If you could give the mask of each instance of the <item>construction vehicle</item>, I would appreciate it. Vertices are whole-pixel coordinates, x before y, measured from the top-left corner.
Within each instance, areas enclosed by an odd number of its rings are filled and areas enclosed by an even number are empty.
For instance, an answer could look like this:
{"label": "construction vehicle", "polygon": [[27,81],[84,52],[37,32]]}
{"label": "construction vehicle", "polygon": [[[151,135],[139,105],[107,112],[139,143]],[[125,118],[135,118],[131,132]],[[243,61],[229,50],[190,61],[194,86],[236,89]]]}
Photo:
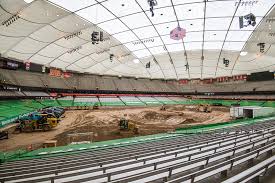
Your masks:
{"label": "construction vehicle", "polygon": [[166,111],[166,105],[162,105],[160,109],[162,111]]}
{"label": "construction vehicle", "polygon": [[93,106],[93,110],[95,110],[99,109],[99,107],[98,103],[95,103]]}
{"label": "construction vehicle", "polygon": [[0,131],[0,140],[4,139],[8,139],[8,131]]}
{"label": "construction vehicle", "polygon": [[197,109],[197,111],[202,112],[208,113],[212,112],[212,109],[210,105],[208,104],[200,104]]}
{"label": "construction vehicle", "polygon": [[121,118],[119,122],[119,129],[123,131],[133,131],[136,135],[138,132],[138,127],[132,122],[128,122],[130,121],[125,118]]}
{"label": "construction vehicle", "polygon": [[56,107],[52,107],[48,108],[45,108],[41,110],[40,111],[40,112],[46,114],[44,113],[50,114],[48,113],[54,114],[57,118],[61,117],[64,113],[66,111],[62,108]]}
{"label": "construction vehicle", "polygon": [[39,130],[48,131],[55,127],[59,124],[59,118],[57,118],[54,114],[40,113],[35,112],[35,113],[30,114],[30,115],[20,119],[17,122],[20,124],[17,126],[17,130],[18,130],[21,132],[31,132]]}

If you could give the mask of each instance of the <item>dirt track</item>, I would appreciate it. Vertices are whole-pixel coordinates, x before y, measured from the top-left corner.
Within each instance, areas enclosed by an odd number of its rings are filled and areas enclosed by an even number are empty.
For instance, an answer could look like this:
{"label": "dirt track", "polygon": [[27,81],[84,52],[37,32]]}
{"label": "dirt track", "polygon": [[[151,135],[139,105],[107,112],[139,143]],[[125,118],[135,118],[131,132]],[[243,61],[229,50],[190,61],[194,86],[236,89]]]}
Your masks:
{"label": "dirt track", "polygon": [[185,106],[179,105],[177,106],[169,106],[166,111],[160,111],[158,107],[154,107],[108,108],[91,111],[86,110],[82,111],[67,111],[59,126],[56,128],[48,132],[37,132],[31,133],[11,134],[9,140],[0,140],[0,150],[6,151],[20,148],[25,148],[32,144],[33,148],[39,148],[44,141],[54,139],[58,140],[58,145],[66,145],[68,142],[68,134],[77,133],[93,132],[92,141],[98,141],[137,136],[137,135],[130,131],[126,132],[121,132],[118,128],[118,121],[125,114],[127,114],[127,118],[137,126],[139,130],[138,135],[146,135],[166,132],[175,130],[175,128],[183,127],[188,125],[203,124],[207,124],[228,121],[230,120],[229,109],[221,107],[215,107],[211,113],[203,113],[197,112],[195,106]]}

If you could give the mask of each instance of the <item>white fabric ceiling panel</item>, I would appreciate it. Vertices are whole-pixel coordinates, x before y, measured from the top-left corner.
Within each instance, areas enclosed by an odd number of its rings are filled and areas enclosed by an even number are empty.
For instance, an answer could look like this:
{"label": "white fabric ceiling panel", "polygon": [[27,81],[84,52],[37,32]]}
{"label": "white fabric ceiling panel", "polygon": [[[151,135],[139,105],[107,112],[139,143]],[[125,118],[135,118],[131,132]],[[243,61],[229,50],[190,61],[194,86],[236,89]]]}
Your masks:
{"label": "white fabric ceiling panel", "polygon": [[53,42],[59,38],[62,38],[65,34],[62,32],[61,32],[49,25],[46,26],[31,34],[30,37],[43,42],[47,42],[49,43]]}
{"label": "white fabric ceiling panel", "polygon": [[109,70],[112,69],[118,65],[120,64],[117,62],[112,61],[114,62],[110,62],[110,60],[108,59],[103,61],[100,63],[100,64],[106,68],[103,70],[103,74],[104,73]]}
{"label": "white fabric ceiling panel", "polygon": [[205,42],[204,45],[204,49],[207,50],[220,50],[222,48],[223,42]]}
{"label": "white fabric ceiling panel", "polygon": [[133,54],[138,58],[142,58],[146,57],[151,56],[151,54],[147,49],[143,49],[143,50],[134,51]]}
{"label": "white fabric ceiling panel", "polygon": [[117,33],[119,34],[114,34],[113,37],[120,41],[122,43],[127,43],[133,41],[138,40],[138,39],[132,31],[125,31],[127,32]]}
{"label": "white fabric ceiling panel", "polygon": [[143,11],[142,10],[139,6],[135,1],[136,0],[110,0],[103,2],[102,5],[109,9],[111,11],[118,17],[119,17],[135,13],[139,12]]}
{"label": "white fabric ceiling panel", "polygon": [[103,61],[104,60],[108,58],[109,58],[109,54],[105,52],[101,53],[95,53],[88,56],[89,57],[96,61],[97,62]]}
{"label": "white fabric ceiling panel", "polygon": [[[203,31],[203,19],[196,19],[194,20],[190,20],[180,21],[179,24],[180,22],[180,27],[184,28],[185,29],[186,29],[188,35],[188,32],[197,31]],[[177,27],[173,27],[173,29],[175,28]]]}
{"label": "white fabric ceiling panel", "polygon": [[250,36],[252,32],[253,31],[229,31],[227,36],[226,41],[246,41]]}
{"label": "white fabric ceiling panel", "polygon": [[69,64],[67,63],[62,61],[57,59],[58,60],[55,60],[52,62],[50,64],[51,67],[57,67],[55,68],[65,69],[65,67]]}
{"label": "white fabric ceiling panel", "polygon": [[225,38],[227,31],[205,31],[204,37],[204,41],[221,41],[223,42]]}
{"label": "white fabric ceiling panel", "polygon": [[82,30],[91,26],[93,25],[80,17],[74,14],[72,14],[70,15],[60,19],[59,20],[52,23],[50,24],[59,30],[62,31],[64,31],[64,33],[70,34],[75,32],[78,31]]}
{"label": "white fabric ceiling panel", "polygon": [[163,46],[159,46],[157,47],[149,48],[150,52],[154,55],[163,54],[167,54],[167,52],[164,48]]}
{"label": "white fabric ceiling panel", "polygon": [[43,65],[46,65],[54,59],[54,58],[45,57],[38,54],[34,55],[33,58],[32,56],[30,60],[31,62]]}
{"label": "white fabric ceiling panel", "polygon": [[212,51],[204,50],[204,60],[207,61],[215,61],[216,62],[217,61],[219,57],[219,52],[221,51]]}
{"label": "white fabric ceiling panel", "polygon": [[139,28],[134,30],[134,33],[141,39],[149,38],[153,37],[158,36],[158,35],[156,31],[153,26],[149,26],[147,27]]}
{"label": "white fabric ceiling panel", "polygon": [[132,29],[140,27],[152,25],[151,24],[149,20],[144,13],[138,13],[136,14],[135,14],[123,17],[121,19],[128,27]]}
{"label": "white fabric ceiling panel", "polygon": [[116,20],[112,20],[99,24],[98,26],[109,33],[109,34],[113,34],[129,30],[119,19],[114,19]]}
{"label": "white fabric ceiling panel", "polygon": [[215,77],[215,71],[216,71],[215,67],[209,67],[204,69],[202,74],[202,78],[210,78]]}
{"label": "white fabric ceiling panel", "polygon": [[154,15],[155,13],[154,17],[151,16],[151,12],[149,11],[146,12],[147,15],[153,24],[158,24],[168,22],[175,21],[175,22],[177,21],[174,11],[172,7],[166,7],[164,8],[155,9],[154,11]]}
{"label": "white fabric ceiling panel", "polygon": [[66,16],[69,15],[69,12],[65,11],[64,10],[57,7],[53,6],[47,2],[42,0],[38,0],[36,1],[31,2],[33,3],[28,4],[28,6],[20,12],[20,17],[32,22],[37,22],[46,24]]}
{"label": "white fabric ceiling panel", "polygon": [[170,38],[170,35],[165,35],[167,36],[161,36],[162,39],[165,45],[166,43],[166,45],[169,44],[177,44],[182,43],[182,40],[174,40]]}
{"label": "white fabric ceiling panel", "polygon": [[173,4],[175,5],[182,4],[195,3],[201,3],[205,1],[203,0],[183,0],[185,1],[179,0],[173,0]]}
{"label": "white fabric ceiling panel", "polygon": [[18,19],[7,27],[5,26],[0,26],[0,31],[2,35],[13,36],[27,36],[42,27],[43,27],[43,24],[36,24],[28,22],[22,19]]}
{"label": "white fabric ceiling panel", "polygon": [[9,37],[1,36],[0,34],[0,53],[2,54],[18,42],[22,39],[20,36],[19,38],[13,37]]}
{"label": "white fabric ceiling panel", "polygon": [[57,43],[55,44],[62,45],[64,47],[69,48],[67,49],[72,49],[76,47],[84,44],[87,43],[86,41],[77,37],[73,37],[75,38],[68,39],[68,40],[64,38],[60,39],[54,43]]}
{"label": "white fabric ceiling panel", "polygon": [[78,65],[73,64],[71,65],[70,65],[65,68],[66,70],[77,71],[82,73],[86,70],[83,68],[78,66]]}
{"label": "white fabric ceiling panel", "polygon": [[201,41],[203,41],[203,32],[189,32],[191,33],[187,33],[185,38],[183,40],[186,42]]}
{"label": "white fabric ceiling panel", "polygon": [[24,60],[22,61],[28,60],[28,59],[31,55],[32,54],[27,54],[14,51],[9,51],[7,55],[8,57],[12,58],[16,58],[20,60]]}
{"label": "white fabric ceiling panel", "polygon": [[60,0],[49,0],[49,1],[66,9],[73,12],[86,7],[89,6],[90,6],[97,3],[95,0],[86,0],[76,1]]}
{"label": "white fabric ceiling panel", "polygon": [[[133,70],[133,73],[139,73],[143,75],[146,74],[144,75],[148,75],[147,69],[145,68],[145,64],[140,61],[139,63],[134,63],[133,60],[130,60],[124,64],[125,65]],[[122,68],[124,66],[122,65],[121,65]]]}
{"label": "white fabric ceiling panel", "polygon": [[179,17],[179,20],[194,19],[199,18],[203,18],[204,16],[204,3],[197,3],[195,4],[187,4],[175,6],[176,14],[177,12],[177,17]]}
{"label": "white fabric ceiling panel", "polygon": [[185,49],[188,50],[195,50],[202,49],[202,42],[188,42],[190,43],[185,43]]}
{"label": "white fabric ceiling panel", "polygon": [[214,1],[212,2],[207,2],[206,5],[206,18],[211,17],[232,17],[236,9],[235,2],[237,1]]}
{"label": "white fabric ceiling panel", "polygon": [[79,52],[72,52],[74,53],[69,54],[71,53],[67,53],[63,55],[60,57],[59,56],[59,60],[61,60],[68,63],[71,63],[83,57],[83,55],[78,53]]}
{"label": "white fabric ceiling panel", "polygon": [[124,46],[118,46],[110,48],[110,53],[114,54],[114,56],[120,60],[124,60],[122,59],[127,58],[130,53],[130,52],[126,50]]}
{"label": "white fabric ceiling panel", "polygon": [[172,30],[178,26],[178,25],[177,21],[173,21],[175,22],[171,22],[160,24],[155,25],[155,27],[160,35],[169,35],[171,30]]}
{"label": "white fabric ceiling panel", "polygon": [[[200,78],[201,77],[201,73],[198,71],[196,72],[192,72],[192,74],[190,71],[190,77],[193,78]],[[193,67],[192,70],[193,71]]]}
{"label": "white fabric ceiling panel", "polygon": [[231,70],[229,69],[224,69],[218,68],[217,70],[216,77],[231,76]]}
{"label": "white fabric ceiling panel", "polygon": [[64,48],[54,44],[50,44],[52,45],[49,45],[39,52],[39,54],[44,55],[50,57],[57,57],[61,55],[63,53],[69,50],[69,49]]}
{"label": "white fabric ceiling panel", "polygon": [[108,71],[112,71],[110,72],[114,71],[118,74],[123,75],[129,75],[133,76],[141,74],[140,76],[144,75],[145,73],[146,75],[146,71],[145,69],[141,69],[140,71],[135,69],[135,68],[128,67],[120,64],[121,65],[115,66],[117,67],[111,68],[113,69]]}
{"label": "white fabric ceiling panel", "polygon": [[132,42],[125,44],[126,48],[127,48],[131,51],[134,51],[143,49],[147,48],[143,45],[145,44],[143,44],[139,41],[135,41],[133,42]]}
{"label": "white fabric ceiling panel", "polygon": [[167,45],[166,47],[169,52],[173,52],[184,51],[183,43],[178,43],[180,44],[175,44]]}
{"label": "white fabric ceiling panel", "polygon": [[105,74],[101,72],[105,70],[106,70],[106,66],[105,68],[102,64],[99,63],[89,68],[85,69],[85,72],[88,72],[98,74]]}
{"label": "white fabric ceiling panel", "polygon": [[185,57],[183,56],[185,55],[181,53],[183,52],[179,52],[177,53],[172,53],[171,56],[173,60],[173,62],[176,68],[180,69],[184,68],[185,71],[186,68],[185,66],[186,64],[187,63]]}
{"label": "white fabric ceiling panel", "polygon": [[205,22],[205,30],[222,30],[227,31],[228,29],[232,18],[228,18],[222,17],[224,18],[207,18]]}
{"label": "white fabric ceiling panel", "polygon": [[23,8],[27,6],[28,6],[28,4],[21,0],[1,0],[0,3],[3,8],[7,11],[13,14],[14,14],[18,12]]}
{"label": "white fabric ceiling panel", "polygon": [[[47,45],[47,43],[43,43],[29,38],[25,38],[25,39],[19,42],[13,49],[13,50],[24,53],[31,53],[31,54],[35,53]],[[29,46],[26,46],[27,45]]]}
{"label": "white fabric ceiling panel", "polygon": [[224,50],[225,50],[240,51],[243,47],[245,43],[246,42],[225,42],[223,49]]}
{"label": "white fabric ceiling panel", "polygon": [[76,62],[77,63],[73,64],[83,68],[87,68],[92,65],[96,64],[96,62],[89,57],[86,57],[82,59]]}
{"label": "white fabric ceiling panel", "polygon": [[76,12],[76,14],[86,19],[94,24],[97,24],[105,21],[110,20],[115,18],[116,17],[102,6],[98,4],[93,6],[92,6],[81,10]]}
{"label": "white fabric ceiling panel", "polygon": [[144,41],[144,44],[147,48],[152,47],[163,46],[162,39],[161,41],[160,37],[156,37],[148,39],[148,41]]}
{"label": "white fabric ceiling panel", "polygon": [[103,49],[100,48],[96,46],[98,45],[94,45],[90,43],[88,43],[83,45],[82,45],[80,50],[77,51],[82,54],[87,55],[98,52]]}

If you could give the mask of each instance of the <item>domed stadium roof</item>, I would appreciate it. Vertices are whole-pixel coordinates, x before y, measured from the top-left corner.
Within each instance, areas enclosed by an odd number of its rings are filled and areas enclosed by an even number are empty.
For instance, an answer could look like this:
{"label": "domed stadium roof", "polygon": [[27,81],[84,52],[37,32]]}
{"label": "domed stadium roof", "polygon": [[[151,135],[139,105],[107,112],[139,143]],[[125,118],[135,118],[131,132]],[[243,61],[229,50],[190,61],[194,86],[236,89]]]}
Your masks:
{"label": "domed stadium roof", "polygon": [[[3,57],[12,58],[67,70],[97,74],[169,79],[196,78],[206,78],[235,75],[270,70],[275,71],[275,53],[274,49],[275,33],[275,11],[273,11],[275,0],[154,0],[151,5],[157,2],[153,9],[153,17],[147,0],[35,0],[0,0],[0,15],[1,23],[0,30],[0,52]],[[178,40],[171,39],[170,31],[178,27],[186,29],[186,36]],[[91,40],[91,33],[103,31],[103,39],[97,44],[93,44]],[[245,27],[240,28],[240,16],[247,16],[242,18]],[[252,22],[255,15],[257,22]],[[150,69],[145,66],[150,62]]]}

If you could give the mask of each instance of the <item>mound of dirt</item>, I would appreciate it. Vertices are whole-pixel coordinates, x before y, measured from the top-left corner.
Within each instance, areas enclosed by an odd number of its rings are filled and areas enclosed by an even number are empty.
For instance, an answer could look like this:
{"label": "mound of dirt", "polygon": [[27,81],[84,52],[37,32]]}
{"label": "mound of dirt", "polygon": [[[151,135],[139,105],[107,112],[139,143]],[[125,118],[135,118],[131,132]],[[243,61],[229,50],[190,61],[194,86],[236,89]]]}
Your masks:
{"label": "mound of dirt", "polygon": [[145,112],[141,112],[141,115],[143,119],[150,120],[166,120],[171,117],[175,115],[171,114],[163,114],[153,111],[143,111]]}
{"label": "mound of dirt", "polygon": [[191,118],[188,118],[184,120],[181,124],[190,124],[197,123],[197,121]]}

